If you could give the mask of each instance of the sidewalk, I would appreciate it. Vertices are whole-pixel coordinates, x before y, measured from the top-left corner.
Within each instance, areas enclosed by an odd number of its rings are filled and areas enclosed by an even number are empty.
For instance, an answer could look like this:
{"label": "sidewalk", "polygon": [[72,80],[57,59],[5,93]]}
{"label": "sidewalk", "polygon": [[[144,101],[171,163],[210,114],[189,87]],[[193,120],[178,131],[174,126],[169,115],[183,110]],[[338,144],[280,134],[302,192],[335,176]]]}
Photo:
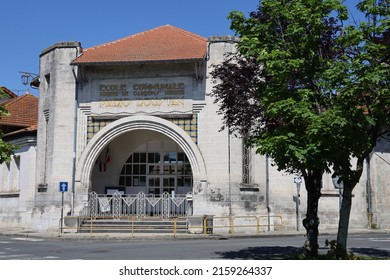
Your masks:
{"label": "sidewalk", "polygon": [[[114,232],[106,233],[78,233],[65,230],[61,233],[60,231],[41,232],[23,228],[0,228],[0,236],[11,236],[25,238],[54,239],[61,240],[153,240],[176,239],[218,239],[241,238],[257,238],[275,236],[304,236],[307,231],[278,231],[262,232],[257,235],[255,234],[237,234],[233,235],[229,234],[187,234],[159,233],[118,233]],[[365,234],[369,233],[390,234],[390,230],[374,229],[350,229],[348,234]],[[333,230],[319,230],[319,236],[332,235],[337,235],[337,229]]]}

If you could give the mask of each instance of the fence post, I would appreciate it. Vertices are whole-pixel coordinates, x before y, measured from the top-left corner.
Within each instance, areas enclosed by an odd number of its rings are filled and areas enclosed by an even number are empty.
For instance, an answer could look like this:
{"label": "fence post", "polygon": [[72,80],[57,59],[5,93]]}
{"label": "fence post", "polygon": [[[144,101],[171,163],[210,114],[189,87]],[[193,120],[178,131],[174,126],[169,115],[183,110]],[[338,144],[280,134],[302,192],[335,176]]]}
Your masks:
{"label": "fence post", "polygon": [[174,217],[174,239],[176,239],[177,229],[177,217]]}
{"label": "fence post", "polygon": [[207,218],[204,214],[203,219],[203,229],[204,235],[206,238],[207,234]]}
{"label": "fence post", "polygon": [[132,235],[132,239],[134,239],[134,215],[132,215],[132,220],[131,229]]}
{"label": "fence post", "polygon": [[90,219],[90,239],[92,239],[92,235],[93,225],[93,219]]}
{"label": "fence post", "polygon": [[235,232],[234,227],[234,217],[232,216],[230,216],[231,231],[232,238],[233,236],[234,238],[234,230]]}

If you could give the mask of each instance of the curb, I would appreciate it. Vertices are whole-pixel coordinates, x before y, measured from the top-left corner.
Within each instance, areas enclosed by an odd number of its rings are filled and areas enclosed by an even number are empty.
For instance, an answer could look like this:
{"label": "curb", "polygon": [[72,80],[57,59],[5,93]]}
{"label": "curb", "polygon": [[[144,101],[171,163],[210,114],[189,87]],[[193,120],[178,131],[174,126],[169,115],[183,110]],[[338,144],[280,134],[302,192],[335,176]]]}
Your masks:
{"label": "curb", "polygon": [[[95,233],[91,235],[88,233],[80,233],[66,232],[62,233],[56,232],[36,232],[24,229],[17,230],[17,229],[12,230],[0,229],[0,236],[46,239],[53,240],[77,240],[81,241],[100,240],[123,241],[168,240],[184,240],[207,239],[215,239],[219,240],[239,238],[251,238],[274,237],[299,236],[305,236],[306,232],[304,231],[272,232],[264,232],[258,235],[239,235],[207,234],[206,236],[203,234],[176,234],[176,237],[172,234],[137,234],[133,236],[131,234],[123,233]],[[370,229],[350,229],[349,235],[365,234],[369,233],[386,234],[390,234],[390,230]],[[337,230],[332,230],[330,231],[320,231],[319,236],[337,235]]]}

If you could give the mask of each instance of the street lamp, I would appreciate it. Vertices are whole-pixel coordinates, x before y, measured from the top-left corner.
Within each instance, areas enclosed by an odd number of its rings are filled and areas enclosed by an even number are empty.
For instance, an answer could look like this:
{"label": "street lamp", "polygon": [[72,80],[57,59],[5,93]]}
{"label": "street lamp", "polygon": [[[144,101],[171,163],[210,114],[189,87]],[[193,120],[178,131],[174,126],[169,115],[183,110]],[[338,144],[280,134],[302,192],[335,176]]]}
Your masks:
{"label": "street lamp", "polygon": [[21,71],[18,72],[22,74],[21,75],[22,84],[26,86],[27,85],[28,85],[32,82],[37,79],[38,75],[33,73]]}

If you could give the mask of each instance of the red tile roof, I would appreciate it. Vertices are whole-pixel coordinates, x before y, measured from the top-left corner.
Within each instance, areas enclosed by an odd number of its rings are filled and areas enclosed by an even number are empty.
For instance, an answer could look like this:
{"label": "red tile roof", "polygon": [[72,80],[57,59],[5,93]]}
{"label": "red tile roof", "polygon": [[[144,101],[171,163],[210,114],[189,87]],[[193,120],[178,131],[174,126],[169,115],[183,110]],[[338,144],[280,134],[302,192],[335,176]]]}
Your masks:
{"label": "red tile roof", "polygon": [[0,116],[0,126],[7,126],[28,127],[37,125],[38,117],[38,98],[28,93],[11,99],[6,100],[0,104],[5,107],[9,114],[8,116]]}
{"label": "red tile roof", "polygon": [[179,28],[170,25],[166,25],[147,31],[143,32],[118,40],[98,46],[85,49],[81,55],[72,64],[88,64],[111,63],[146,62],[165,61],[190,60],[200,60],[205,57],[207,48],[207,39]]}
{"label": "red tile roof", "polygon": [[[14,98],[18,96],[17,95],[7,88],[3,86],[1,86],[0,88],[0,92],[1,90],[4,94],[6,99],[10,98]],[[0,96],[0,99],[3,99],[3,96]]]}

